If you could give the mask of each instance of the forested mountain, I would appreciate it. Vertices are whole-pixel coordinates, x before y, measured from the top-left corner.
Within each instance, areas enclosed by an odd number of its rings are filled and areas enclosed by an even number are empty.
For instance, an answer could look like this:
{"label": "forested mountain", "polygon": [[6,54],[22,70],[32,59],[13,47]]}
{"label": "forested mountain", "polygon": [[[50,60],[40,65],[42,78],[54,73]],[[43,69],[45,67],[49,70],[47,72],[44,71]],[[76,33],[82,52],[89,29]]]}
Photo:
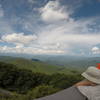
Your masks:
{"label": "forested mountain", "polygon": [[16,67],[23,69],[28,69],[34,72],[39,72],[48,74],[59,73],[63,73],[67,74],[72,72],[73,71],[75,70],[73,69],[72,69],[69,67],[67,67],[67,68],[63,66],[59,66],[47,63],[47,62],[42,61],[38,60],[40,61],[34,61],[30,59],[21,58],[15,57],[4,56],[0,56],[0,61],[7,63],[9,63],[15,65],[16,65]]}
{"label": "forested mountain", "polygon": [[19,57],[1,56],[0,57],[0,94],[0,98],[4,98],[1,100],[27,100],[41,97],[57,92],[61,90],[69,87],[81,80],[83,79],[80,74],[85,68],[91,65],[96,65],[96,63],[99,63],[100,59],[99,57],[94,57],[90,58],[86,57],[76,57],[78,58],[73,57],[69,57],[69,60],[67,57],[61,58],[63,57],[53,57],[51,60],[50,56],[48,59],[46,58],[41,59],[41,57],[33,57],[32,59],[28,59]]}
{"label": "forested mountain", "polygon": [[0,98],[2,98],[2,100],[34,100],[32,99],[37,98],[45,96],[56,92],[69,87],[76,83],[77,82],[83,79],[80,75],[80,74],[81,73],[70,70],[67,70],[68,73],[66,74],[57,73],[51,74],[47,74],[38,72],[34,72],[31,70],[23,68],[18,67],[18,65],[16,66],[15,64],[0,62],[0,88],[2,88],[0,92]]}

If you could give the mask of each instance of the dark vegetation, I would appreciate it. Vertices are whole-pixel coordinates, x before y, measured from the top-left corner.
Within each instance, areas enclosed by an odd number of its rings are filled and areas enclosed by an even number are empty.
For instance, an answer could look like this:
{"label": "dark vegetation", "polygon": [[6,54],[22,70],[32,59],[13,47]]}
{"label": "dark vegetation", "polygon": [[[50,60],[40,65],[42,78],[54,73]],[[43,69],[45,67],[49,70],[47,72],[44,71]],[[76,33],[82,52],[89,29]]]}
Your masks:
{"label": "dark vegetation", "polygon": [[32,61],[41,61],[38,59],[32,58]]}
{"label": "dark vegetation", "polygon": [[32,99],[41,97],[57,92],[61,90],[69,87],[81,80],[82,80],[82,77],[81,77],[79,72],[71,70],[68,71],[70,72],[65,74],[63,73],[59,73],[49,74],[37,72],[33,72],[32,70],[24,69],[21,68],[21,69],[16,66],[17,65],[1,62],[0,63],[0,88],[5,90],[11,92],[11,95],[7,95],[7,94],[1,91],[0,92],[0,100],[34,100]]}

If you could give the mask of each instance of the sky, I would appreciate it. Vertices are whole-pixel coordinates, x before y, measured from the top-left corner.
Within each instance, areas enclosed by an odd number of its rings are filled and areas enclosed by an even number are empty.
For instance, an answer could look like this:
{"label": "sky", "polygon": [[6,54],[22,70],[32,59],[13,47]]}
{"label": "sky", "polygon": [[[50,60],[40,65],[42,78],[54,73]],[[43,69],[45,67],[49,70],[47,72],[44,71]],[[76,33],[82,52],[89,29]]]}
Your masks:
{"label": "sky", "polygon": [[43,54],[43,55],[47,54],[54,55],[54,54],[61,55],[83,55],[100,55],[100,0],[0,0],[0,53],[4,53],[27,54],[32,54],[30,55],[39,54]]}

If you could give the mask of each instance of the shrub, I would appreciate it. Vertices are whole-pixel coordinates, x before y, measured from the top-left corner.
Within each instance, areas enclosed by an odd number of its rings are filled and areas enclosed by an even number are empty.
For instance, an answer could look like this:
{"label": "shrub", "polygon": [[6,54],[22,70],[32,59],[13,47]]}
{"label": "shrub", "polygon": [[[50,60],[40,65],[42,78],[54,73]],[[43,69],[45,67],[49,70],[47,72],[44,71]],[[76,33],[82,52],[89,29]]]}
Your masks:
{"label": "shrub", "polygon": [[46,85],[41,85],[39,86],[38,86],[29,92],[28,95],[31,99],[36,98],[42,97],[48,95],[52,94],[60,90],[60,89],[52,87],[54,86]]}

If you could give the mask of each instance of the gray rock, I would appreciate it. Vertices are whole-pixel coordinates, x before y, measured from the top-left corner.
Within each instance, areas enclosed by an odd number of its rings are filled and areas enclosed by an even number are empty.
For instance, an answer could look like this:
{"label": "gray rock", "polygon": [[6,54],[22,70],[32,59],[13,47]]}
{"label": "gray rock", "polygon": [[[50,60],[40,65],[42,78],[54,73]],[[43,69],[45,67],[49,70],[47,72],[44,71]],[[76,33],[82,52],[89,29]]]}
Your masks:
{"label": "gray rock", "polygon": [[86,97],[81,94],[78,89],[74,86],[73,86],[69,88],[61,91],[62,92],[55,93],[55,94],[44,97],[37,99],[34,100],[86,100]]}

